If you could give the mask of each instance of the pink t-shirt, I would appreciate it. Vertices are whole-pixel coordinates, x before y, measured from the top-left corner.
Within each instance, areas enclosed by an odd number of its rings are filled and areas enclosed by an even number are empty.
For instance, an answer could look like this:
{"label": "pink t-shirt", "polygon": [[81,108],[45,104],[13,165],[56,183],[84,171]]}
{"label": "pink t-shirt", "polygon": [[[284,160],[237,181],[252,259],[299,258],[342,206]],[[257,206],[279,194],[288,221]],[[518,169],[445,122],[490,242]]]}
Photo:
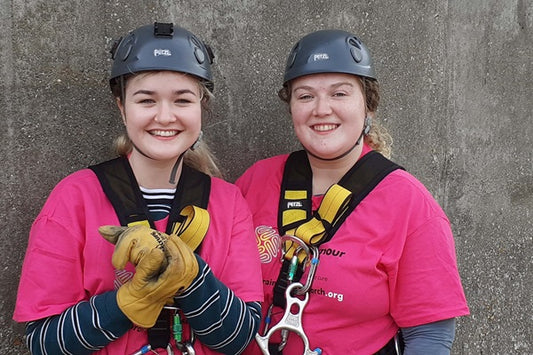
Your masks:
{"label": "pink t-shirt", "polygon": [[[389,175],[362,201],[341,226],[330,241],[320,246],[320,260],[303,315],[303,327],[310,343],[310,349],[321,348],[324,354],[373,354],[386,344],[400,327],[408,327],[469,314],[457,267],[454,242],[449,222],[441,208],[423,185],[410,174],[402,170],[396,170]],[[278,277],[281,263],[277,219],[281,179],[287,154],[256,162],[236,183],[241,189],[252,211],[263,271],[263,283],[265,295],[264,314],[272,302],[273,286]],[[296,333],[291,333],[284,354],[303,354],[303,344]],[[283,316],[284,309],[274,308],[271,327]],[[318,209],[322,197],[313,197],[313,210]],[[261,354],[256,345],[246,354]],[[366,145],[363,154],[371,150]],[[307,272],[302,278],[302,283],[306,281]],[[271,339],[276,341],[277,332]]]}
{"label": "pink t-shirt", "polygon": [[[66,308],[91,297],[117,288],[133,275],[134,269],[131,265],[125,270],[116,273],[110,261],[115,246],[101,237],[97,230],[100,225],[119,225],[118,219],[111,204],[103,192],[96,175],[88,168],[74,173],[62,180],[52,192],[32,227],[22,271],[14,316],[15,321],[24,322],[43,318],[63,312]],[[249,209],[240,192],[235,186],[220,179],[212,178],[210,197],[208,208],[211,220],[208,232],[202,244],[200,255],[209,265],[214,275],[244,301],[262,301],[261,272],[257,249],[253,234],[252,220]],[[97,354],[132,354],[148,343],[145,329],[134,328]],[[196,341],[195,346],[196,354],[214,354]],[[167,225],[166,220],[158,223],[158,229],[163,230]]]}

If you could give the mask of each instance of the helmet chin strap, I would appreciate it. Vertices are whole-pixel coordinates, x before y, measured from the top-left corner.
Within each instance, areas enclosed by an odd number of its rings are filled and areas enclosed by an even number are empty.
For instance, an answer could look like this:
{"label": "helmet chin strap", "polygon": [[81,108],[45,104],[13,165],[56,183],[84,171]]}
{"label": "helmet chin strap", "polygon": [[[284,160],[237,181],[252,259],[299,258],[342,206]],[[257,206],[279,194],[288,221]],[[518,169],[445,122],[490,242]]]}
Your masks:
{"label": "helmet chin strap", "polygon": [[[187,150],[189,150],[187,149],[179,156],[174,165],[171,171],[170,177],[169,179],[169,183],[173,185],[176,184],[176,177],[178,168]],[[201,129],[199,135],[195,143],[188,149],[195,150],[198,147],[203,136],[203,132]]]}
{"label": "helmet chin strap", "polygon": [[174,165],[171,171],[169,182],[170,184],[174,185],[177,183],[176,178],[178,168],[180,164],[183,159],[184,155],[186,151],[179,156]]}
{"label": "helmet chin strap", "polygon": [[316,155],[312,153],[304,147],[304,148],[308,154],[317,159],[324,161],[332,161],[340,159],[344,157],[353,151],[361,142],[364,136],[365,136],[369,133],[371,126],[371,118],[370,116],[366,116],[365,118],[363,130],[355,143],[352,147],[345,152],[338,156],[333,158],[323,158]]}

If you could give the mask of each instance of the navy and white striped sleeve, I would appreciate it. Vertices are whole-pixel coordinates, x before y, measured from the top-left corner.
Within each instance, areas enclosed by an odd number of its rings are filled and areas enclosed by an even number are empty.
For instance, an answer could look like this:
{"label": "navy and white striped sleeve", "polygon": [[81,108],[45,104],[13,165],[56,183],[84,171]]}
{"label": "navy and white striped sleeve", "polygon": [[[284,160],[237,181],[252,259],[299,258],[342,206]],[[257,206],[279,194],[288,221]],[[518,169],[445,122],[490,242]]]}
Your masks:
{"label": "navy and white striped sleeve", "polygon": [[225,354],[240,354],[254,338],[259,326],[261,315],[261,306],[259,302],[245,302],[240,299],[227,287],[213,275],[210,268],[201,258],[197,256],[200,270],[199,274],[183,294],[175,298],[176,305],[182,310],[196,336],[203,344],[216,351]]}
{"label": "navy and white striped sleeve", "polygon": [[89,301],[83,301],[68,308],[60,314],[28,323],[26,327],[26,344],[32,354],[74,354],[78,355],[88,354],[101,349],[124,334],[131,328],[132,324],[119,308],[116,299],[116,291],[112,291],[91,297]]}

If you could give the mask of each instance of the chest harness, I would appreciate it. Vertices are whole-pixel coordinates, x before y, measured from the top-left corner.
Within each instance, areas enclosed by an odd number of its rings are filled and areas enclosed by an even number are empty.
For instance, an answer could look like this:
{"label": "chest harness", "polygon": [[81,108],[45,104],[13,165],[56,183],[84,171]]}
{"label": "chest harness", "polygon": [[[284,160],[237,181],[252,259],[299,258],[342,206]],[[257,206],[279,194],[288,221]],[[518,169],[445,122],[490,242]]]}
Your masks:
{"label": "chest harness", "polygon": [[[201,243],[207,232],[210,219],[207,209],[211,184],[211,180],[209,176],[183,164],[182,171],[171,208],[165,233],[179,236],[192,250],[199,251]],[[150,217],[150,213],[127,158],[121,157],[88,167],[97,175],[104,192],[112,204],[122,226],[132,226],[141,224],[155,229],[154,221]],[[153,327],[147,330],[149,343],[133,355],[144,354],[154,349],[166,347],[167,353],[172,354],[170,342],[171,331],[177,347],[185,355],[195,355],[193,347],[194,339],[193,333],[189,330],[189,340],[184,340],[184,333],[179,308],[170,306],[165,306]]]}
{"label": "chest harness", "polygon": [[[273,301],[268,310],[263,335],[257,335],[256,340],[264,355],[280,354],[287,343],[289,332],[294,332],[302,338],[304,345],[304,355],[318,355],[322,353],[321,348],[310,349],[308,339],[302,327],[302,318],[303,310],[309,299],[309,293],[319,261],[319,246],[330,240],[345,220],[381,180],[394,170],[403,168],[374,151],[368,152],[335,184],[328,189],[317,211],[312,212],[312,173],[306,151],[302,150],[290,154],[285,165],[278,208],[278,228],[282,243],[282,265],[273,292]],[[270,328],[272,310],[275,306],[285,310],[284,315],[278,323]],[[281,343],[270,343],[269,338],[277,331],[281,331]],[[309,271],[305,285],[299,281],[309,266]]]}

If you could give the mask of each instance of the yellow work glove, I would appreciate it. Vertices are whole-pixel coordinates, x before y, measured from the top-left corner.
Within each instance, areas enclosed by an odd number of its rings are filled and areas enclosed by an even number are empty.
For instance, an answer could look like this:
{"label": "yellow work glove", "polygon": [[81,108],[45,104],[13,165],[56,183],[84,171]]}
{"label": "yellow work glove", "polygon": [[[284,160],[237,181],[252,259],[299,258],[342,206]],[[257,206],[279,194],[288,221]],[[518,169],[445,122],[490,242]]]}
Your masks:
{"label": "yellow work glove", "polygon": [[[146,242],[149,238],[141,237],[136,226],[125,229],[126,236],[118,235],[113,261],[117,253],[117,265],[122,263],[123,258],[127,258],[123,265],[129,260],[136,264],[133,260],[137,261],[136,266],[136,271],[132,279],[120,287],[117,293],[117,302],[119,307],[123,312],[134,324],[146,328],[152,327],[155,323],[162,308],[178,294],[187,288],[198,274],[199,268],[196,258],[192,250],[177,236],[169,236],[163,233],[157,232],[167,239],[163,248],[151,247],[139,248],[140,242],[134,243],[132,248],[130,243],[123,243],[133,237],[128,237],[130,228],[136,228],[136,240]],[[144,233],[152,234],[154,230],[144,227]]]}
{"label": "yellow work glove", "polygon": [[[104,238],[116,246],[112,258],[112,263],[115,268],[119,269],[123,269],[128,261],[132,262],[136,266],[143,256],[147,254],[154,248],[164,249],[164,245],[168,239],[168,235],[143,225],[139,225],[130,227],[114,226],[109,225],[99,227],[98,231]],[[162,269],[166,268],[166,259],[163,260]]]}

